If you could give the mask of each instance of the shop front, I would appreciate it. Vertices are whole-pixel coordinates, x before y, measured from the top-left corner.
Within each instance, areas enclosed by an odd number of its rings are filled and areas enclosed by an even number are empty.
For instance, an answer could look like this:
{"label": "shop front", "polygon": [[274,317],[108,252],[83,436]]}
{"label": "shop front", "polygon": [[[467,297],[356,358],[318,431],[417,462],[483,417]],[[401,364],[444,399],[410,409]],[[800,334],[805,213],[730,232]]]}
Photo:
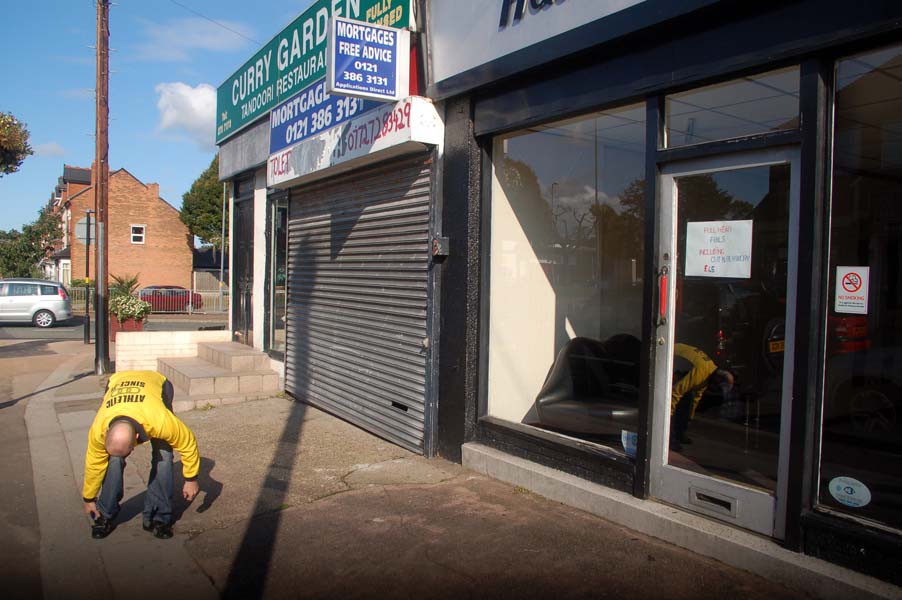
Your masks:
{"label": "shop front", "polygon": [[[428,95],[446,104],[442,223],[452,251],[442,268],[443,328],[461,335],[441,337],[440,410],[459,417],[458,443],[482,445],[769,538],[777,544],[899,583],[902,523],[898,516],[902,440],[901,323],[899,209],[902,160],[902,9],[894,3],[774,2],[527,2],[482,0],[463,6],[437,2],[427,4],[433,75]],[[448,457],[462,454],[450,441],[440,449]]]}
{"label": "shop front", "polygon": [[[444,127],[432,101],[417,95],[423,75],[415,16],[410,0],[318,1],[261,49],[218,89],[217,135],[221,145],[220,178],[232,182],[232,258],[236,292],[231,323],[236,339],[265,350],[282,364],[285,390],[297,399],[327,411],[412,451],[432,455],[435,442],[434,359],[430,344],[438,305],[432,291],[435,231],[435,167],[440,161]],[[348,55],[346,76],[334,74],[342,52]],[[354,88],[350,92],[336,90],[342,82]]]}

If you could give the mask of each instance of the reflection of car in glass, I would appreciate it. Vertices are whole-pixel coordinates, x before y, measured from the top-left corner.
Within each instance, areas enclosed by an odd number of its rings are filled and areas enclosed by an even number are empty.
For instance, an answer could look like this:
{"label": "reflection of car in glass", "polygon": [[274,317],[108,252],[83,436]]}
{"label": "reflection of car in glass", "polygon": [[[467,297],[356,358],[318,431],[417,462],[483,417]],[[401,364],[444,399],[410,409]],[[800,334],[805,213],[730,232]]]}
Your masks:
{"label": "reflection of car in glass", "polygon": [[152,312],[186,312],[190,309],[195,310],[202,308],[203,302],[200,294],[188,290],[180,286],[168,285],[161,286],[147,286],[140,291],[139,298],[151,304]]}
{"label": "reflection of car in glass", "polygon": [[782,372],[784,351],[785,327],[785,306],[782,299],[775,297],[762,285],[755,285],[750,281],[735,281],[719,286],[718,330],[716,334],[717,344],[715,359],[722,367],[732,371],[747,391],[759,391],[763,379]]}
{"label": "reflection of car in glass", "polygon": [[64,286],[57,282],[37,279],[0,279],[0,321],[21,322],[32,322],[36,327],[47,328],[52,327],[55,323],[69,319],[72,315],[70,298]]}
{"label": "reflection of car in glass", "polygon": [[603,342],[583,337],[573,338],[561,349],[535,401],[536,425],[566,432],[596,435],[620,435],[622,429],[635,430],[637,422],[638,379],[640,348],[640,340],[630,335],[620,333]]}
{"label": "reflection of car in glass", "polygon": [[782,299],[754,280],[702,280],[687,277],[682,284],[682,301],[689,313],[677,315],[677,340],[701,348],[721,367],[733,372],[741,393],[757,394],[767,387],[767,382],[782,372],[785,331],[785,305]]}
{"label": "reflection of car in glass", "polygon": [[900,421],[902,414],[902,348],[897,347],[867,349],[855,352],[836,355],[828,358],[826,368],[824,394],[823,421],[826,435],[856,438],[856,444],[902,444]]}

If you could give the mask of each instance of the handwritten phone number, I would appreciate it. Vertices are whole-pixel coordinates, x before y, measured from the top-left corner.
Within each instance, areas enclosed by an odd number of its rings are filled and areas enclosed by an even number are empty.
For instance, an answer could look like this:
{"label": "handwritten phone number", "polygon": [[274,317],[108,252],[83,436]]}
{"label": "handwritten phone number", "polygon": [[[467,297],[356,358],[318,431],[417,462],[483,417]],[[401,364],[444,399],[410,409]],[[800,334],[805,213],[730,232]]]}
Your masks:
{"label": "handwritten phone number", "polygon": [[292,144],[329,127],[334,123],[339,123],[352,117],[363,108],[364,100],[347,97],[339,99],[334,103],[322,107],[288,126],[285,132],[285,144]]}
{"label": "handwritten phone number", "polygon": [[410,119],[412,106],[410,102],[405,102],[403,106],[395,108],[390,112],[375,116],[355,127],[347,129],[343,134],[336,148],[333,152],[333,158],[342,159],[347,153],[372,144],[383,137],[390,134],[410,127]]}

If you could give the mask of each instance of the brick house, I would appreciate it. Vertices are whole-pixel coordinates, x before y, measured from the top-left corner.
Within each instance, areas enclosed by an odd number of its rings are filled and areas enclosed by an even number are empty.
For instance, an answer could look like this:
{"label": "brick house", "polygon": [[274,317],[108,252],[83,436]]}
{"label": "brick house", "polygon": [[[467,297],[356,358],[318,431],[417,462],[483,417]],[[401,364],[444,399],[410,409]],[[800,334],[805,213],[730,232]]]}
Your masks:
{"label": "brick house", "polygon": [[[159,185],[155,183],[145,184],[125,169],[119,169],[110,173],[109,193],[108,244],[108,273],[112,276],[138,275],[140,287],[151,285],[178,285],[190,289],[192,281],[192,238],[187,228],[180,220],[178,210],[159,196]],[[63,234],[63,247],[53,255],[56,265],[56,278],[67,285],[72,279],[85,277],[86,244],[76,238],[76,223],[86,218],[86,209],[94,209],[94,188],[92,184],[92,169],[66,166],[55,191],[54,204],[60,217]],[[93,225],[88,267],[91,279],[95,277],[94,245],[97,241]],[[92,226],[97,216],[91,215]]]}

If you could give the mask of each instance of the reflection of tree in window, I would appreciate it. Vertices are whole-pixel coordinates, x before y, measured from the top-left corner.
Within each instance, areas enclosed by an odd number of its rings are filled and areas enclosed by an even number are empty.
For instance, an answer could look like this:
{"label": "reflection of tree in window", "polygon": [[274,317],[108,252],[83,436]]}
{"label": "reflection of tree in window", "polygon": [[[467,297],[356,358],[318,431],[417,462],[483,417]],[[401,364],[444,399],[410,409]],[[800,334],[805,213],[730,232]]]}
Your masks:
{"label": "reflection of tree in window", "polygon": [[547,256],[550,244],[554,241],[556,236],[552,230],[551,208],[542,196],[539,180],[532,167],[521,161],[505,156],[499,174],[499,180],[507,198],[515,200],[515,212],[535,251],[538,256]]}
{"label": "reflection of tree in window", "polygon": [[598,252],[600,259],[599,269],[602,280],[614,281],[624,284],[631,273],[624,271],[628,261],[634,260],[640,270],[644,254],[644,209],[645,183],[644,179],[637,179],[632,181],[618,198],[620,206],[620,211],[607,204],[596,204],[591,207],[598,243]]}

